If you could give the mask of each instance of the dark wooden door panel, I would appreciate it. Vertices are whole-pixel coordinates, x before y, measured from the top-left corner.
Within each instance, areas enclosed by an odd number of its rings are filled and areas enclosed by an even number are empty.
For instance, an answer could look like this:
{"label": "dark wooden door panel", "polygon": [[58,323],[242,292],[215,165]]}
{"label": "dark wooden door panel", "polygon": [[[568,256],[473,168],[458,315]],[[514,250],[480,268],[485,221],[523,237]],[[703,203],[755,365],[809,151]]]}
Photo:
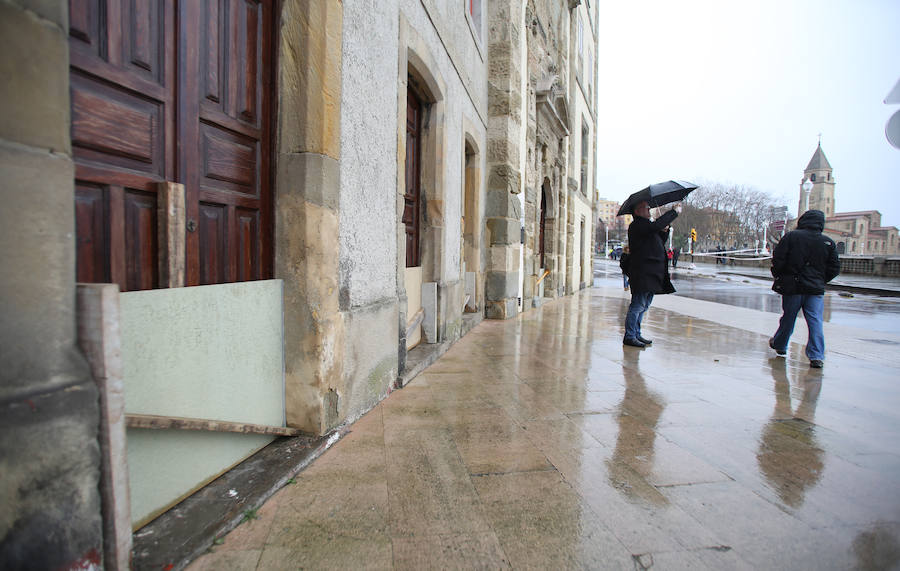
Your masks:
{"label": "dark wooden door panel", "polygon": [[200,184],[203,190],[217,190],[229,193],[238,193],[255,197],[259,197],[259,140],[238,134],[212,125],[202,124],[201,155],[204,161]]}
{"label": "dark wooden door panel", "polygon": [[102,186],[83,184],[76,184],[75,201],[76,229],[76,273],[78,282],[110,282],[109,266],[109,259],[107,213],[108,203],[106,191]]}
{"label": "dark wooden door panel", "polygon": [[237,208],[235,217],[237,222],[238,254],[237,272],[236,281],[256,280],[260,278],[259,250],[259,212],[251,209]]}
{"label": "dark wooden door panel", "polygon": [[102,0],[69,0],[69,23],[70,45],[73,50],[99,58],[105,54],[105,43],[101,41],[105,31],[105,21],[104,17],[106,1]]}
{"label": "dark wooden door panel", "polygon": [[138,171],[146,174],[153,180],[166,180],[165,125],[165,102],[146,98],[138,94],[78,72],[72,72],[70,81],[72,116],[71,133],[73,149],[76,161],[83,163],[96,163],[114,169]]}
{"label": "dark wooden door panel", "polygon": [[200,211],[200,217],[198,230],[200,246],[199,254],[200,258],[200,284],[209,284],[224,283],[228,281],[227,270],[227,230],[228,226],[227,213],[227,207],[223,205],[201,203],[199,207]]}
{"label": "dark wooden door panel", "polygon": [[201,59],[199,76],[201,83],[199,91],[204,118],[213,118],[217,112],[257,129],[262,128],[262,115],[259,103],[263,98],[263,78],[267,68],[270,31],[268,23],[271,12],[270,3],[253,0],[203,0],[204,5],[199,16],[206,25],[200,30],[199,37]]}
{"label": "dark wooden door panel", "polygon": [[131,189],[125,189],[123,199],[125,226],[126,282],[126,287],[128,291],[151,289],[158,287],[157,213],[157,194]]}

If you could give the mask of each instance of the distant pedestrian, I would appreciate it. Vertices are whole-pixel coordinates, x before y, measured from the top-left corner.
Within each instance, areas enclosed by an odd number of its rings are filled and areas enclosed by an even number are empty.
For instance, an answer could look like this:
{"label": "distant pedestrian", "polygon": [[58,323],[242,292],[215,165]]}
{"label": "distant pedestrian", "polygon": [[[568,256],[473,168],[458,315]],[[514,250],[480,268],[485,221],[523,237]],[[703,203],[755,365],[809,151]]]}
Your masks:
{"label": "distant pedestrian", "polygon": [[797,229],[788,233],[779,241],[774,250],[771,270],[775,280],[772,289],[781,294],[783,312],[777,332],[768,342],[778,356],[784,356],[793,331],[796,318],[801,308],[809,330],[808,340],[805,351],[812,368],[823,368],[825,346],[823,325],[824,297],[825,285],[840,273],[840,263],[835,244],[831,239],[823,234],[825,219],[824,212],[810,209],[799,218]]}
{"label": "distant pedestrian", "polygon": [[677,266],[679,255],[680,250],[681,249],[677,248],[673,250],[672,257],[672,267],[674,270]]}
{"label": "distant pedestrian", "polygon": [[677,217],[681,209],[680,203],[654,221],[650,221],[650,208],[648,202],[640,202],[633,210],[634,219],[628,229],[628,239],[630,250],[630,258],[627,272],[630,284],[632,298],[626,315],[624,345],[642,348],[653,342],[641,336],[641,322],[644,315],[651,305],[654,294],[674,293],[668,270],[668,263],[665,246],[669,226]]}
{"label": "distant pedestrian", "polygon": [[630,251],[628,246],[626,245],[622,251],[620,257],[620,267],[622,271],[624,290],[628,292],[629,288],[628,267],[630,259]]}

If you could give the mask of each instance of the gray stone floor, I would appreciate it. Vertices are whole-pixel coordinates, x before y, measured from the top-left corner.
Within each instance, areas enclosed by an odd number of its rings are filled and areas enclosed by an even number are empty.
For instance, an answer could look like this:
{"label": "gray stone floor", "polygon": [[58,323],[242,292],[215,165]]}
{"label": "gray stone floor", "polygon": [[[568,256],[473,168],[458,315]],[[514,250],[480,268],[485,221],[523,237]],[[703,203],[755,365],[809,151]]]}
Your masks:
{"label": "gray stone floor", "polygon": [[806,328],[800,320],[787,358],[776,358],[766,343],[778,320],[773,314],[673,296],[658,296],[645,321],[644,335],[655,340],[649,349],[622,347],[622,322],[628,299],[619,288],[593,288],[507,321],[484,321],[415,379],[350,427],[351,432],[271,498],[254,516],[222,539],[188,569],[398,568],[787,569],[892,569],[900,562],[900,338],[842,327],[826,327],[828,351],[824,370],[810,369],[802,350]]}

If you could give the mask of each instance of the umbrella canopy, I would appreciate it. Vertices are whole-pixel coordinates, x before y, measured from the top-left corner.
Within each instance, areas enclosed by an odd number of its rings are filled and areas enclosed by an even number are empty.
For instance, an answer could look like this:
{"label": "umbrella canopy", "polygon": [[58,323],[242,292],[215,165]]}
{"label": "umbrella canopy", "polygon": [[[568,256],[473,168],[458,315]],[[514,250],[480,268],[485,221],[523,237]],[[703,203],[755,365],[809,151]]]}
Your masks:
{"label": "umbrella canopy", "polygon": [[617,214],[619,216],[629,214],[633,214],[633,210],[636,205],[642,202],[648,202],[649,206],[654,207],[660,206],[682,200],[692,191],[697,188],[697,185],[686,181],[679,181],[672,180],[651,185],[630,195],[622,205]]}

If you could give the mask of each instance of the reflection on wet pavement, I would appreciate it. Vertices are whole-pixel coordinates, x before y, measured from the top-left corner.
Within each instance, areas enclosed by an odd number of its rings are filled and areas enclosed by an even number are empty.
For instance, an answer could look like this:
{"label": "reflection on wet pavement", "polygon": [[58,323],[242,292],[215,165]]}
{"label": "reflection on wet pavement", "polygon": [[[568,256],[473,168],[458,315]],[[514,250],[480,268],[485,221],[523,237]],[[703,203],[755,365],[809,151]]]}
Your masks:
{"label": "reflection on wet pavement", "polygon": [[781,501],[793,508],[799,507],[803,502],[805,490],[815,486],[821,477],[824,466],[822,459],[823,451],[818,444],[815,433],[814,415],[816,404],[822,385],[820,370],[808,369],[794,382],[793,387],[800,395],[795,411],[792,401],[792,385],[787,376],[786,359],[772,357],[769,361],[774,382],[775,404],[771,419],[764,427],[760,438],[757,459],[762,474],[772,487],[776,490]]}
{"label": "reflection on wet pavement", "polygon": [[897,367],[850,353],[828,353],[824,370],[812,371],[796,346],[785,359],[774,358],[763,334],[655,307],[646,314],[644,330],[654,346],[641,350],[622,346],[622,323],[627,303],[619,290],[592,289],[558,300],[508,321],[484,321],[427,370],[351,426],[350,433],[268,501],[255,520],[241,525],[191,565],[191,569],[395,568],[800,569],[891,569],[900,564],[900,388]]}

